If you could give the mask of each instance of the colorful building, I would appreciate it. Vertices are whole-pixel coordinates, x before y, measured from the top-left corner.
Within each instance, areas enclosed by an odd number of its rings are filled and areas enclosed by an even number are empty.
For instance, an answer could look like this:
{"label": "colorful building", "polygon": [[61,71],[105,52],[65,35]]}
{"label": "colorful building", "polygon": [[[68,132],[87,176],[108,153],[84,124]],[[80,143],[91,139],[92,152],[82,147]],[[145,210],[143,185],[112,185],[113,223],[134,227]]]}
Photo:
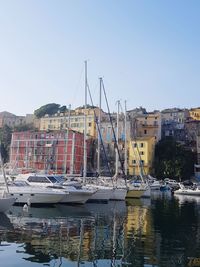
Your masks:
{"label": "colorful building", "polygon": [[[61,131],[46,131],[34,132],[30,131],[18,132],[13,132],[12,137],[10,151],[10,167],[18,169],[32,169],[37,171],[42,170],[58,173],[77,174],[81,174],[83,167],[84,142],[84,138],[83,134],[70,130],[63,130]],[[88,159],[89,157],[90,140],[88,140]]]}
{"label": "colorful building", "polygon": [[151,173],[154,156],[155,145],[156,141],[154,137],[137,137],[134,141],[130,141],[129,144],[129,174],[132,175],[140,175],[140,173],[146,175]]}
{"label": "colorful building", "polygon": [[77,131],[81,133],[83,133],[85,128],[85,113],[86,115],[86,121],[87,135],[94,137],[98,136],[97,135],[96,124],[96,120],[95,115],[98,116],[99,112],[100,112],[98,108],[89,108],[85,110],[84,108],[77,108],[77,109],[69,111],[66,113],[57,113],[53,115],[46,115],[40,119],[40,130],[44,131],[49,130],[60,130],[65,129],[68,127],[75,131]]}
{"label": "colorful building", "polygon": [[137,115],[136,117],[132,119],[132,132],[133,138],[138,137],[154,137],[157,143],[161,138],[161,116],[160,112],[156,111],[155,112],[151,112],[144,114]]}
{"label": "colorful building", "polygon": [[196,120],[200,120],[200,107],[196,108],[193,108],[189,110],[189,114],[191,119]]}

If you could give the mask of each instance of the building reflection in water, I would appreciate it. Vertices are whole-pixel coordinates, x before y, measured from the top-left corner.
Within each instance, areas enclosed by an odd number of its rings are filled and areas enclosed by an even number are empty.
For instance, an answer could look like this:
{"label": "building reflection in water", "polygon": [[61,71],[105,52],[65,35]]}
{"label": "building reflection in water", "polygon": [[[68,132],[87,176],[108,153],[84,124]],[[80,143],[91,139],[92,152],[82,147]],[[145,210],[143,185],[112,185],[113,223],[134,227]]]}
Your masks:
{"label": "building reflection in water", "polygon": [[50,266],[67,266],[67,264],[74,266],[144,266],[187,266],[187,261],[188,257],[198,257],[200,249],[199,210],[196,202],[184,202],[182,199],[181,206],[177,198],[164,198],[163,196],[150,200],[134,200],[127,203],[123,202],[110,202],[107,204],[88,204],[81,206],[66,206],[62,205],[55,208],[30,208],[28,212],[23,212],[22,207],[13,207],[7,215],[0,215],[0,236],[3,243],[8,245],[17,244],[16,254],[12,255],[13,259],[20,256],[25,261],[46,264]]}

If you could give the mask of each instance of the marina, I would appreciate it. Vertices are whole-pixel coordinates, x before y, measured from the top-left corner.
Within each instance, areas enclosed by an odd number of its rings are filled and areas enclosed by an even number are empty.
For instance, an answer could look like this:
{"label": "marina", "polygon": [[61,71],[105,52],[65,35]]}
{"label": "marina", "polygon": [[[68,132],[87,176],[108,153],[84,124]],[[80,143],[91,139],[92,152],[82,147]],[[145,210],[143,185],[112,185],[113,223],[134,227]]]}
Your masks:
{"label": "marina", "polygon": [[0,46],[1,61],[0,90],[1,95],[0,118],[0,267],[200,267],[200,106],[199,102],[200,66],[199,46],[200,42],[200,1],[112,1],[55,1],[51,0],[43,1],[10,0],[0,2],[1,39]]}
{"label": "marina", "polygon": [[29,207],[25,211],[22,206],[12,206],[8,212],[0,214],[0,253],[1,263],[3,267],[17,266],[97,266],[142,266],[165,266],[193,266],[188,265],[198,260],[200,256],[199,248],[200,244],[199,238],[200,224],[200,204],[199,197],[183,196],[176,196],[168,192],[159,192],[155,191],[150,198],[130,199],[127,201],[110,201],[106,204],[87,203],[83,205],[61,205],[59,204],[54,207]]}

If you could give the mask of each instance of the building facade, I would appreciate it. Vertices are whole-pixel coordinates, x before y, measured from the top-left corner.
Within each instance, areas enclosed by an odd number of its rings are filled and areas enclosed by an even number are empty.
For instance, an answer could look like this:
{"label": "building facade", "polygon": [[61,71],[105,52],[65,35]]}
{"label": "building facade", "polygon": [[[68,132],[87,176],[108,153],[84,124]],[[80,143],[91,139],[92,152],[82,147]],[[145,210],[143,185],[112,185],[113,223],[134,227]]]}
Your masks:
{"label": "building facade", "polygon": [[155,145],[156,141],[154,137],[137,137],[134,141],[130,141],[129,144],[129,175],[138,175],[142,174],[143,175],[147,175],[151,173],[153,162],[154,157]]}
{"label": "building facade", "polygon": [[39,120],[32,114],[26,114],[26,116],[17,116],[13,114],[6,111],[2,112],[0,112],[0,128],[4,127],[6,125],[12,128],[20,126],[31,125],[36,128],[39,128]]}
{"label": "building facade", "polygon": [[189,114],[191,119],[193,120],[197,120],[200,121],[200,107],[196,108],[193,108],[189,110]]}
{"label": "building facade", "polygon": [[69,111],[66,113],[57,113],[53,115],[46,115],[40,119],[40,129],[41,131],[52,130],[58,130],[67,129],[68,127],[75,131],[77,131],[81,133],[83,133],[85,128],[85,113],[86,115],[86,123],[87,135],[94,137],[97,137],[96,121],[96,117],[94,116],[98,116],[99,112],[100,112],[98,108],[89,108],[85,110],[85,109],[81,108],[77,108],[77,109]]}
{"label": "building facade", "polygon": [[189,111],[186,109],[173,108],[171,109],[166,109],[161,112],[162,122],[162,138],[169,137],[174,137],[177,141],[184,142],[186,141],[186,134],[185,123],[187,120],[189,116]]}
{"label": "building facade", "polygon": [[13,114],[6,111],[2,112],[0,112],[0,128],[1,128],[6,125],[10,127],[10,128],[14,128],[16,126],[20,126],[26,124],[26,120],[25,116],[17,116]]}
{"label": "building facade", "polygon": [[161,116],[160,112],[156,111],[154,112],[149,112],[145,114],[137,115],[134,119],[133,117],[131,121],[132,125],[132,134],[133,138],[136,137],[154,137],[156,142],[158,142],[161,138]]}
{"label": "building facade", "polygon": [[[30,169],[38,171],[43,170],[49,172],[73,174],[81,174],[83,170],[84,139],[83,134],[71,130],[63,131],[44,131],[34,132],[30,131],[20,132],[13,132],[12,137],[10,151],[10,166],[15,169],[23,169],[28,170]],[[90,142],[88,139],[88,158],[89,160],[90,147]]]}

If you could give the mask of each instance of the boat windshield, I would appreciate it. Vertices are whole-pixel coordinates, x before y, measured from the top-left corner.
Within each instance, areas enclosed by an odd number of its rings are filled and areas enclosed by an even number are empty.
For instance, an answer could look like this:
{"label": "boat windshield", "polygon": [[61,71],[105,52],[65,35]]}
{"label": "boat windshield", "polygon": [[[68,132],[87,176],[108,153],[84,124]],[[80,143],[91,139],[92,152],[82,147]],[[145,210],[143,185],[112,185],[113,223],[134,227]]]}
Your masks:
{"label": "boat windshield", "polygon": [[47,176],[49,180],[53,183],[58,183],[59,181],[53,176]]}
{"label": "boat windshield", "polygon": [[54,175],[54,178],[58,181],[56,182],[63,183],[65,181],[64,176],[60,175]]}

